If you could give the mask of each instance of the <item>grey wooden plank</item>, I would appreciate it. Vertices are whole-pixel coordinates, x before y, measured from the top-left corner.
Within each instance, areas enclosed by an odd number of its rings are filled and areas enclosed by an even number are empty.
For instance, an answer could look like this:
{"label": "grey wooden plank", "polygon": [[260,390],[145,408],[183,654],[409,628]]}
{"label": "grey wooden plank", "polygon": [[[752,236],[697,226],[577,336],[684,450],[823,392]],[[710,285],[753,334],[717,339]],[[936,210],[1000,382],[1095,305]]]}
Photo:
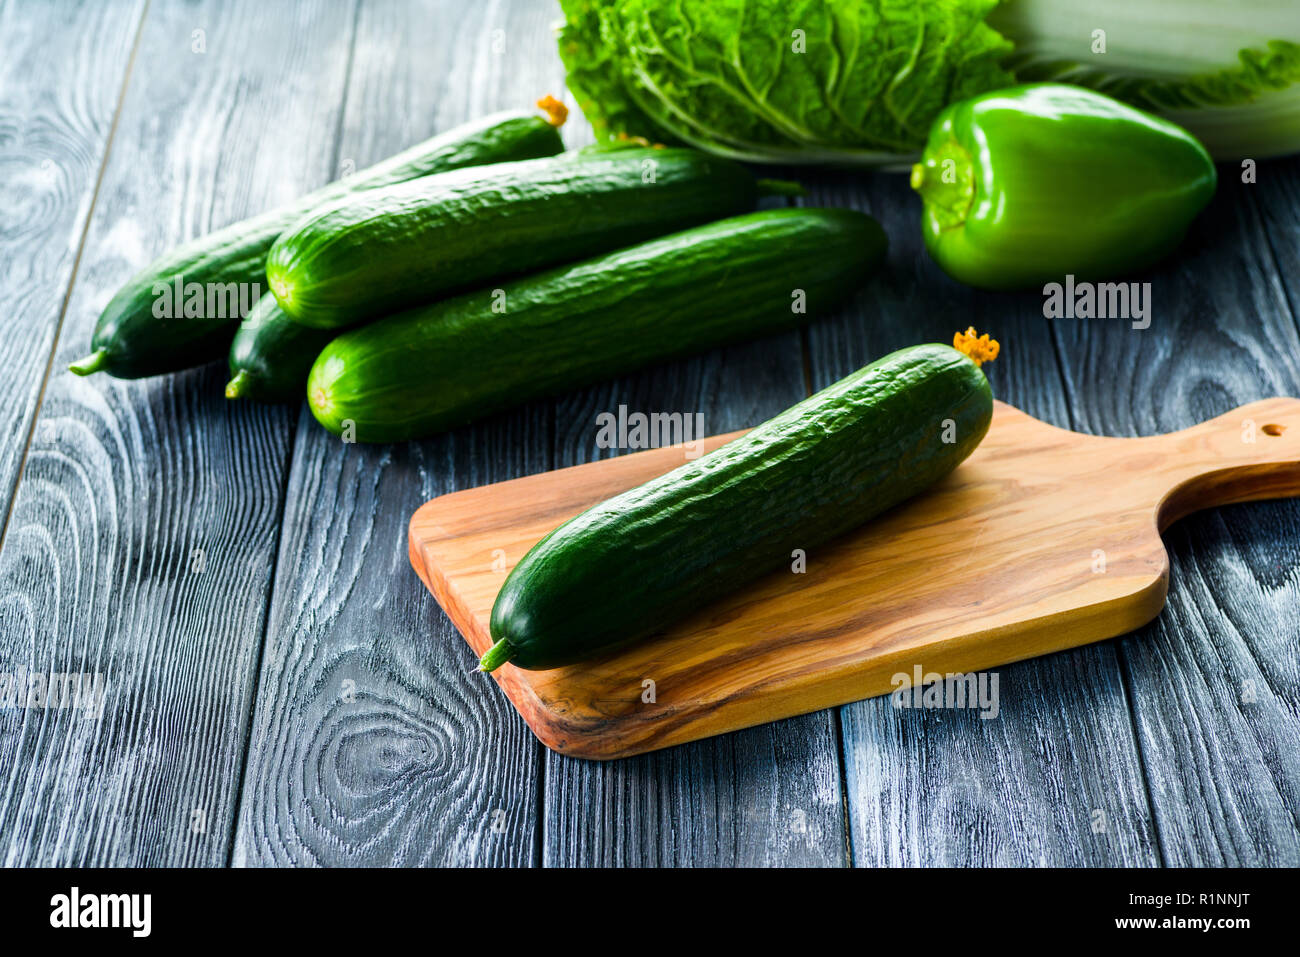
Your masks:
{"label": "grey wooden plank", "polygon": [[[548,866],[781,866],[842,865],[847,859],[836,726],[833,712],[824,711],[620,761],[601,763],[577,760],[547,752],[544,803],[545,826],[543,863]],[[799,333],[795,332],[661,366],[568,396],[556,406],[556,468],[621,453],[596,447],[597,415],[626,406],[630,412],[702,413],[706,435],[759,424],[805,396]]]}
{"label": "grey wooden plank", "polygon": [[[969,711],[899,710],[885,696],[841,708],[847,804],[855,865],[1140,865],[1156,863],[1154,839],[1129,712],[1113,646],[1101,645],[999,668],[1000,713],[988,721]],[[887,268],[848,317],[809,330],[810,370],[815,389],[890,351],[923,341],[951,341],[953,332],[972,324],[1003,342],[1001,357],[986,367],[995,395],[1054,425],[1070,426],[1054,345],[1037,296],[994,295],[967,289],[946,278],[925,255],[919,229],[920,206],[903,176],[826,176],[809,201],[854,205],[879,217],[892,242]],[[971,543],[970,561],[979,561],[978,540]]]}
{"label": "grey wooden plank", "polygon": [[[281,504],[292,412],[225,401],[222,368],[135,383],[57,372],[49,382],[0,563],[0,661],[34,670],[102,673],[107,683],[106,708],[98,721],[55,710],[0,711],[0,851],[6,864],[219,865],[228,858]],[[352,10],[327,2],[290,9],[278,4],[154,1],[149,9],[57,351],[57,368],[84,351],[98,312],[122,281],[162,249],[319,185],[328,178],[352,26]]]}
{"label": "grey wooden plank", "polygon": [[[470,673],[475,658],[408,565],[405,534],[411,512],[434,495],[550,468],[549,405],[542,404],[440,437],[402,446],[344,446],[304,412],[297,438],[233,860],[234,864],[529,864],[537,861],[537,794],[540,747],[491,680]],[[441,0],[405,5],[366,2],[361,9],[340,156],[363,166],[429,134],[497,109],[529,107],[541,93],[563,88],[550,29],[554,7],[531,0],[480,6]],[[342,681],[353,681],[351,701],[341,697]]]}
{"label": "grey wooden plank", "polygon": [[[1300,591],[1294,571],[1300,561],[1300,503],[1292,500],[1224,508],[1190,516],[1165,535],[1172,566],[1168,605],[1157,621],[1120,642],[1120,654],[1136,720],[1163,860],[1174,866],[1296,865],[1300,860]],[[1151,329],[1138,331],[1121,322],[1056,321],[1072,409],[1081,429],[1118,434],[1149,434],[1185,427],[1256,399],[1279,394],[1300,396],[1300,337],[1284,288],[1295,267],[1297,177],[1300,161],[1267,164],[1257,185],[1243,185],[1230,167],[1223,167],[1219,195],[1193,229],[1179,259],[1150,275],[1154,303]]]}
{"label": "grey wooden plank", "polygon": [[[1242,198],[1248,199],[1259,218],[1259,226],[1268,245],[1272,279],[1282,287],[1291,314],[1300,323],[1300,165],[1291,157],[1262,163],[1254,170],[1256,182],[1252,184],[1233,184],[1232,189]],[[1225,166],[1219,175],[1240,180],[1246,172]],[[1263,189],[1253,188],[1263,183]]]}
{"label": "grey wooden plank", "polygon": [[13,2],[0,5],[0,210],[0,315],[4,316],[6,335],[0,339],[0,362],[6,370],[6,387],[0,391],[0,531],[4,528],[62,316],[68,287],[73,278],[145,0],[115,0],[105,3],[65,3]]}
{"label": "grey wooden plank", "polygon": [[535,859],[537,743],[494,685],[472,670],[475,658],[408,564],[405,535],[411,511],[433,496],[547,468],[547,422],[535,409],[429,441],[382,447],[348,446],[320,428],[304,409],[297,442],[241,802],[233,865],[527,865]]}

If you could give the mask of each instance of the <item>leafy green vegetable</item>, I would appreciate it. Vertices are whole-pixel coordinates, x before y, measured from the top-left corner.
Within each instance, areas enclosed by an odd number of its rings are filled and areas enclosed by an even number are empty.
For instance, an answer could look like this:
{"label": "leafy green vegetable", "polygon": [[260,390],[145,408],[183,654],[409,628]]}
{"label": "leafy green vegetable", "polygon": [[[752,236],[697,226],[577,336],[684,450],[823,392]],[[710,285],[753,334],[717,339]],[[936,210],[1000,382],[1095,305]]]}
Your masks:
{"label": "leafy green vegetable", "polygon": [[562,0],[567,22],[560,32],[560,53],[569,71],[568,83],[600,138],[640,134],[667,142],[683,142],[740,159],[773,162],[827,162],[878,165],[901,162],[924,143],[932,118],[950,101],[1008,84],[1013,78],[997,64],[1012,47],[983,22],[996,0],[597,0]]}
{"label": "leafy green vegetable", "polygon": [[570,88],[602,141],[626,135],[687,144],[749,161],[887,166],[904,164],[920,150],[934,116],[948,103],[1024,80],[1052,80],[1088,86],[1169,118],[1193,131],[1217,158],[1264,157],[1300,150],[1300,22],[1295,0],[1101,0],[1084,4],[1070,0],[952,0],[560,0],[567,19],[559,35]]}
{"label": "leafy green vegetable", "polygon": [[[987,22],[1015,43],[1015,53],[1006,62],[1022,80],[1049,80],[1085,86],[1163,116],[1194,133],[1216,159],[1264,158],[1300,151],[1300,41],[1300,7],[1295,0],[1094,0],[1009,0],[992,12]],[[1103,39],[1105,52],[1093,52]]]}

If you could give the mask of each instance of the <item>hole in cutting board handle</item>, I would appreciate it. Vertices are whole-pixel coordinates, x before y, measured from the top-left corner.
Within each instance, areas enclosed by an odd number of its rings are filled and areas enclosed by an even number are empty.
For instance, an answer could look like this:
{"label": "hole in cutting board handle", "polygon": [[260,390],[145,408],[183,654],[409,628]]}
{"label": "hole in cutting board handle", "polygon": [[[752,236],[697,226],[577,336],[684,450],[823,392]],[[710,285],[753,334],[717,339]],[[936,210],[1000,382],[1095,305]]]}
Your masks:
{"label": "hole in cutting board handle", "polygon": [[1274,423],[1270,423],[1262,426],[1261,429],[1265,434],[1272,436],[1280,436],[1284,432],[1286,427],[1282,425]]}

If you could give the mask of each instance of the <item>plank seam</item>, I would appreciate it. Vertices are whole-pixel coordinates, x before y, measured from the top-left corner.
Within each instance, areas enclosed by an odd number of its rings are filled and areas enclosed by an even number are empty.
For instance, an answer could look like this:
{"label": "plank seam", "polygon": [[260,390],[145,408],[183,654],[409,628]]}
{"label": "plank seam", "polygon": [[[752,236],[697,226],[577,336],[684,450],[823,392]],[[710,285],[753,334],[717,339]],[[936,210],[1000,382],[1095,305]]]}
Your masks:
{"label": "plank seam", "polygon": [[[1127,638],[1115,642],[1116,662],[1119,667],[1122,688],[1124,693],[1126,706],[1129,711],[1139,767],[1142,777],[1143,787],[1147,800],[1151,832],[1160,866],[1169,867],[1169,861],[1162,838],[1159,817],[1156,811],[1156,803],[1153,797],[1142,738],[1136,725],[1137,717],[1134,707],[1130,673],[1131,663],[1122,649]],[[1144,628],[1154,627],[1149,625]]]}
{"label": "plank seam", "polygon": [[1081,427],[1075,412],[1074,404],[1071,400],[1072,392],[1069,379],[1065,369],[1063,358],[1065,350],[1056,321],[1044,317],[1053,347],[1053,356],[1058,375],[1062,393],[1066,400],[1065,404],[1067,419],[1063,426],[1073,431],[1087,434]]}
{"label": "plank seam", "polygon": [[845,857],[845,866],[851,869],[855,867],[855,855],[853,845],[847,778],[847,763],[845,753],[846,746],[843,728],[843,716],[844,706],[839,706],[832,709],[835,754],[839,777],[841,824]]}
{"label": "plank seam", "polygon": [[1250,206],[1254,214],[1270,260],[1273,267],[1273,273],[1281,289],[1283,302],[1295,328],[1300,332],[1300,315],[1293,302],[1294,296],[1288,283],[1286,272],[1282,269],[1273,238],[1267,227],[1267,223],[1253,190],[1248,192]]}
{"label": "plank seam", "polygon": [[[549,817],[547,810],[547,773],[548,761],[547,750],[530,730],[528,734],[536,757],[534,824],[534,857],[537,869],[548,869],[546,854]],[[558,416],[561,402],[557,399],[550,399],[550,413],[545,419],[548,429],[544,445],[548,469],[554,470],[556,463],[556,448],[559,432]]]}
{"label": "plank seam", "polygon": [[[1113,659],[1129,720],[1128,728],[1140,775],[1146,803],[1147,818],[1151,821],[1151,833],[1154,840],[1160,866],[1168,866],[1157,824],[1156,804],[1143,748],[1133,696],[1131,681],[1121,641],[1114,643]],[[1066,402],[1067,421],[1066,427],[1076,432],[1082,432],[1075,407],[1077,397],[1071,386],[1064,362],[1064,344],[1060,334],[1059,321],[1045,317],[1052,343],[1055,362]]]}
{"label": "plank seam", "polygon": [[341,104],[335,130],[334,145],[329,174],[331,181],[337,177],[341,153],[345,118],[347,113],[355,63],[355,54],[361,14],[362,0],[357,0],[354,10],[351,39],[349,43],[348,56],[344,74],[344,84],[341,97]]}
{"label": "plank seam", "polygon": [[545,869],[545,843],[547,818],[546,811],[546,789],[544,785],[546,774],[546,752],[534,736],[531,742],[534,752],[535,777],[536,783],[534,801],[533,866],[538,869]]}
{"label": "plank seam", "polygon": [[[847,775],[846,747],[842,724],[844,705],[829,709],[834,740],[832,745],[838,774],[837,786],[840,798],[841,826],[844,855],[844,865],[850,869],[854,867],[854,858]],[[812,371],[811,345],[807,323],[799,327],[801,366],[806,396],[814,395]],[[793,200],[788,205],[794,206]]]}
{"label": "plank seam", "polygon": [[266,647],[282,543],[289,484],[291,480],[302,411],[300,407],[299,417],[293,420],[282,475],[280,501],[277,509],[276,534],[270,557],[270,582],[264,603],[260,638],[255,656],[256,664],[252,675],[247,718],[243,736],[242,752],[236,786],[233,817],[229,828],[224,867],[232,868],[239,832],[252,736],[265,661]]}
{"label": "plank seam", "polygon": [[801,358],[801,368],[806,396],[810,397],[814,394],[810,355],[810,348],[809,335],[806,325],[799,327],[799,335]]}
{"label": "plank seam", "polygon": [[151,0],[145,0],[123,76],[99,167],[83,223],[75,255],[54,328],[50,351],[41,380],[14,477],[13,491],[0,526],[0,551],[2,551],[18,496],[30,450],[59,345],[71,295],[79,274],[79,269],[104,176],[111,154],[113,145]]}

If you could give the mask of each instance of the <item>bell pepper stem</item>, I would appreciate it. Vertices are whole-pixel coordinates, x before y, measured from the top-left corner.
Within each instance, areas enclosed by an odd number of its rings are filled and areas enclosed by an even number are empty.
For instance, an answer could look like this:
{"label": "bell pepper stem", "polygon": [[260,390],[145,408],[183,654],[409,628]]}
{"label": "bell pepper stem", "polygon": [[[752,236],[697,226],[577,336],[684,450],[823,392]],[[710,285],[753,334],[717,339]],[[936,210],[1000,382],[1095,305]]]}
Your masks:
{"label": "bell pepper stem", "polygon": [[975,187],[974,169],[970,154],[956,140],[949,140],[927,149],[922,161],[913,165],[909,180],[911,188],[919,193],[944,230],[964,225],[974,201]]}

